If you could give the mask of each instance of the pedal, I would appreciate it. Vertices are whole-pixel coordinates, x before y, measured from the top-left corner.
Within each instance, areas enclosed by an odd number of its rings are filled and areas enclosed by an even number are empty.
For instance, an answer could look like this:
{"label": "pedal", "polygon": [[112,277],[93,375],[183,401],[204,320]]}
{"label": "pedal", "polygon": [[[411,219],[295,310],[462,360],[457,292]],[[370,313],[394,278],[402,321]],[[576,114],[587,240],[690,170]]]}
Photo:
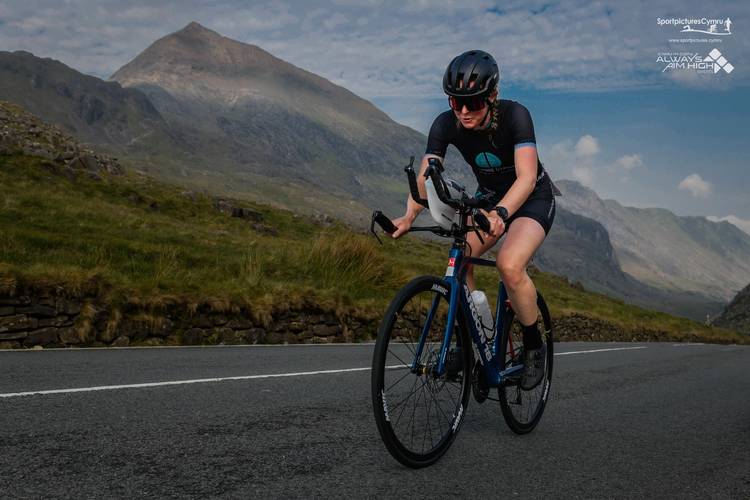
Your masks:
{"label": "pedal", "polygon": [[516,385],[516,397],[514,401],[508,400],[508,403],[512,405],[522,406],[522,392],[519,384],[517,387]]}
{"label": "pedal", "polygon": [[461,380],[462,366],[461,352],[459,348],[452,348],[448,353],[446,361],[446,375],[447,379],[456,382]]}
{"label": "pedal", "polygon": [[476,360],[475,366],[472,372],[472,391],[475,401],[481,404],[488,398],[489,392],[489,388],[487,385],[483,368],[480,362]]}
{"label": "pedal", "polygon": [[512,375],[514,376],[509,376],[504,378],[503,382],[503,386],[507,387],[518,386],[520,383],[521,376],[519,375]]}

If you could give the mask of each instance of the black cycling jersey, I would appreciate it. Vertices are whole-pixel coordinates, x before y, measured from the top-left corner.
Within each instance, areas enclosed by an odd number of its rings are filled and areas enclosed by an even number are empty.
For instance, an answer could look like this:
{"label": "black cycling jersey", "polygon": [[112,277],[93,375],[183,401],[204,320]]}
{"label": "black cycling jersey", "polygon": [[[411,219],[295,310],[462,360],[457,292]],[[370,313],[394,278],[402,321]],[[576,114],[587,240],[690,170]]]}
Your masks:
{"label": "black cycling jersey", "polygon": [[[471,167],[477,179],[480,191],[495,193],[501,196],[507,192],[516,179],[514,153],[516,148],[530,145],[536,147],[536,141],[532,119],[528,109],[517,101],[500,99],[498,103],[499,116],[497,130],[491,139],[489,129],[477,130],[468,130],[460,126],[452,110],[446,111],[437,116],[432,125],[429,133],[426,154],[433,154],[444,158],[449,144],[453,144]],[[552,196],[553,190],[552,184],[541,163],[538,160],[537,173],[537,184],[529,199],[541,196]]]}

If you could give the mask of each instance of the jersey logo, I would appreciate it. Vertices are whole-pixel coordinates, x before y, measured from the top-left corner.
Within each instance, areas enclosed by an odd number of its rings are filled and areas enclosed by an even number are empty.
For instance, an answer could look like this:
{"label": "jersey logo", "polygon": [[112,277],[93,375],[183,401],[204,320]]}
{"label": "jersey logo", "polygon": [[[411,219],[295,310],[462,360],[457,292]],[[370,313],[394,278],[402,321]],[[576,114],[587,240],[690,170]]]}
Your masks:
{"label": "jersey logo", "polygon": [[478,154],[475,158],[475,162],[478,167],[487,169],[492,168],[497,168],[501,166],[502,162],[500,158],[493,154],[489,152],[483,152]]}

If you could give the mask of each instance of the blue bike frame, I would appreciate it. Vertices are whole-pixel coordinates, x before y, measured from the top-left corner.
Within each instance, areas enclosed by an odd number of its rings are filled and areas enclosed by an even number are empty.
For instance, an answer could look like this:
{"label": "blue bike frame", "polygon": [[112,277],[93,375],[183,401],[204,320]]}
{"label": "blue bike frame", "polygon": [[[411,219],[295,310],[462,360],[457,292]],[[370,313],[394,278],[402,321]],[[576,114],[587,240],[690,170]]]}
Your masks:
{"label": "blue bike frame", "polygon": [[[477,357],[483,366],[488,386],[497,387],[509,376],[518,375],[523,368],[521,364],[502,371],[500,364],[506,346],[499,346],[503,324],[501,311],[508,299],[506,290],[503,283],[499,284],[494,326],[494,336],[492,340],[487,339],[479,326],[478,315],[471,298],[469,289],[465,282],[465,276],[468,269],[467,264],[495,267],[495,261],[473,257],[464,257],[462,248],[458,245],[454,244],[449,253],[449,259],[444,281],[449,291],[449,307],[446,327],[436,370],[439,376],[445,372],[445,362],[451,341],[456,316],[460,306],[467,321]],[[429,333],[431,323],[439,304],[440,296],[435,295],[420,337],[411,371],[416,371]]]}

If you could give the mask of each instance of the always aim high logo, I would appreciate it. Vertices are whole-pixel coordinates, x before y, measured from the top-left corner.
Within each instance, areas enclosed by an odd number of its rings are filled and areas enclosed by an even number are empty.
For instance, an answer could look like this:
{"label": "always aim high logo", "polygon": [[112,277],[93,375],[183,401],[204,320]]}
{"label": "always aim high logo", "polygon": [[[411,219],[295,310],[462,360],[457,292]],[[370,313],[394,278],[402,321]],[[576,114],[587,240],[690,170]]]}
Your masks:
{"label": "always aim high logo", "polygon": [[701,73],[711,73],[715,74],[722,70],[729,74],[734,70],[734,66],[726,59],[718,49],[714,48],[705,56],[691,52],[667,52],[659,54],[656,61],[665,64],[662,70],[664,72],[671,70],[692,70]]}

